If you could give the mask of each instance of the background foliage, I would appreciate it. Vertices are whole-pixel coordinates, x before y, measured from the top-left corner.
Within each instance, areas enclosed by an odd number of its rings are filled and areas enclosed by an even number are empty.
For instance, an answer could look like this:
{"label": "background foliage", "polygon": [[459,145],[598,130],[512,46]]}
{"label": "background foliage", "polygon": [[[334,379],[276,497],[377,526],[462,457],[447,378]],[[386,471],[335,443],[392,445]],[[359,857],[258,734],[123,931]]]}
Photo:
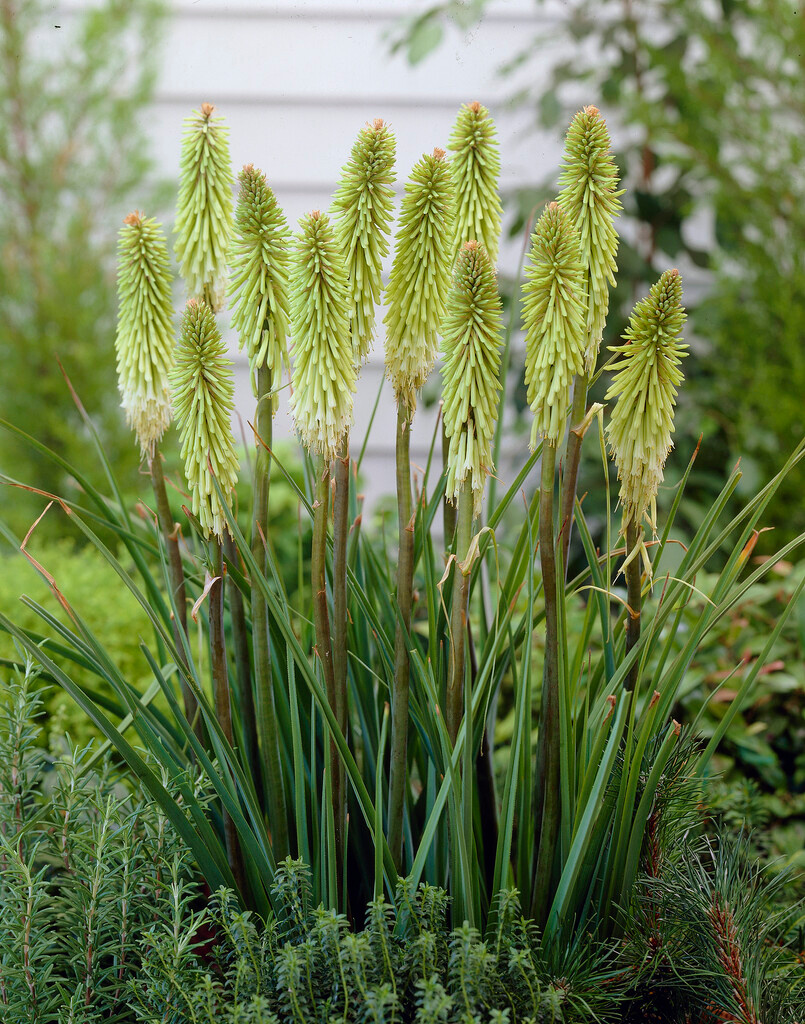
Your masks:
{"label": "background foliage", "polygon": [[[116,310],[114,280],[115,231],[137,189],[139,202],[154,191],[144,183],[151,166],[138,115],[152,93],[159,55],[158,38],[164,7],[162,0],[104,0],[81,11],[53,17],[43,0],[8,0],[0,6],[0,124],[0,191],[4,197],[0,209],[0,348],[3,364],[0,387],[1,414],[17,424],[36,423],[39,436],[63,456],[74,457],[85,441],[85,432],[60,371],[58,359],[79,388],[126,485],[133,481],[138,455],[120,416],[113,353]],[[5,434],[0,437],[0,465],[9,474],[54,492],[64,485],[64,473]],[[17,527],[27,529],[36,505],[20,493],[7,514]]]}

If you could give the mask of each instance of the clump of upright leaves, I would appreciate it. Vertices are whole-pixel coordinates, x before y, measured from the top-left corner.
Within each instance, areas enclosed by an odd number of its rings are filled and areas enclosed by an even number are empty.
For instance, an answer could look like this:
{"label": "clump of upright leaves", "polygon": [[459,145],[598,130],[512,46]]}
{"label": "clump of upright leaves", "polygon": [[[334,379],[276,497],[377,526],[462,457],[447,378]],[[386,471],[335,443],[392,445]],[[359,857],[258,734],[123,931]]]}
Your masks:
{"label": "clump of upright leaves", "polygon": [[688,352],[680,337],[686,316],[682,303],[682,281],[677,269],[665,271],[651,289],[649,296],[637,303],[623,337],[624,344],[609,347],[622,358],[612,366],[615,376],[606,396],[607,400],[617,399],[607,427],[607,435],[621,484],[620,497],[625,522],[640,523],[647,511],[652,527],[656,522],[656,497],[672,442],[674,404],[678,387],[684,379],[680,367],[681,360]]}
{"label": "clump of upright leaves", "polygon": [[594,367],[600,346],[609,305],[609,287],[614,285],[618,239],[613,222],[621,209],[617,188],[619,177],[611,154],[609,133],[605,122],[596,106],[586,106],[573,117],[566,137],[563,168],[559,179],[560,191],[557,201],[574,223],[579,233],[581,258],[586,272],[587,330],[585,361],[588,374]]}
{"label": "clump of upright leaves", "polygon": [[293,389],[291,405],[297,430],[306,448],[333,461],[342,439],[352,422],[356,375],[350,331],[348,281],[342,254],[339,250],[329,218],[317,210],[301,219],[292,263]]}
{"label": "clump of upright leaves", "polygon": [[553,447],[558,443],[564,429],[573,378],[584,370],[584,269],[580,255],[578,234],[570,218],[557,203],[550,203],[534,229],[522,292],[523,320],[526,330],[526,352],[525,375],[528,401],[534,416],[530,447],[535,448],[539,436],[544,436]]}
{"label": "clump of upright leaves", "polygon": [[211,309],[205,302],[190,299],[184,312],[174,368],[170,376],[176,421],[181,440],[185,474],[192,494],[192,511],[198,518],[205,536],[223,537],[226,524],[226,514],[214,482],[216,480],[224,496],[229,496],[236,483],[239,466],[231,424],[231,415],[234,408],[234,387],[231,364]]}
{"label": "clump of upright leaves", "polygon": [[232,187],[234,183],[229,154],[228,130],[221,119],[213,117],[214,106],[205,102],[185,123],[180,169],[180,187],[175,226],[177,237],[175,247],[181,276],[185,280],[189,297],[203,300],[216,312],[222,308],[226,296],[227,266],[232,229],[233,211]]}
{"label": "clump of upright leaves", "polygon": [[386,293],[388,308],[384,321],[386,326],[385,363],[398,403],[403,401],[412,412],[416,404],[416,393],[426,380],[434,364],[438,350],[438,335],[450,281],[453,189],[449,168],[443,150],[436,148],[432,155],[426,155],[416,164],[406,185],[395,243],[395,255]]}
{"label": "clump of upright leaves", "polygon": [[233,303],[232,325],[238,333],[240,347],[248,355],[253,392],[257,395],[257,380],[259,368],[266,367],[274,384],[272,406],[275,412],[278,399],[276,388],[282,367],[288,363],[287,339],[290,315],[288,294],[289,288],[291,234],[285,217],[262,171],[249,164],[239,174],[240,187],[231,252],[232,267],[229,293]]}
{"label": "clump of upright leaves", "polygon": [[396,141],[390,127],[380,118],[362,128],[353,146],[349,160],[342,169],[339,185],[333,200],[336,242],[345,262],[349,280],[351,328],[356,365],[360,365],[368,355],[373,337],[376,307],[380,300],[382,260],[388,253],[394,194]]}
{"label": "clump of upright leaves", "polygon": [[136,211],[126,217],[119,236],[118,253],[118,288],[119,306],[116,344],[119,387],[128,423],[135,431],[143,457],[152,457],[155,446],[169,426],[171,415],[168,375],[173,362],[173,340],[171,282],[166,241],[160,225],[152,218],[146,218]]}
{"label": "clump of upright leaves", "polygon": [[453,256],[457,255],[463,242],[476,240],[484,246],[494,267],[497,261],[500,238],[502,209],[498,188],[500,160],[496,128],[487,108],[475,101],[461,108],[450,137],[448,148],[453,155],[450,161],[450,169],[455,191],[455,214]]}
{"label": "clump of upright leaves", "polygon": [[465,480],[471,484],[475,516],[480,514],[486,477],[493,468],[491,446],[497,420],[502,312],[495,274],[489,256],[477,241],[468,241],[461,247],[455,267],[442,328],[443,382],[443,414],[445,431],[449,441],[448,470],[446,485],[446,497],[456,502]]}

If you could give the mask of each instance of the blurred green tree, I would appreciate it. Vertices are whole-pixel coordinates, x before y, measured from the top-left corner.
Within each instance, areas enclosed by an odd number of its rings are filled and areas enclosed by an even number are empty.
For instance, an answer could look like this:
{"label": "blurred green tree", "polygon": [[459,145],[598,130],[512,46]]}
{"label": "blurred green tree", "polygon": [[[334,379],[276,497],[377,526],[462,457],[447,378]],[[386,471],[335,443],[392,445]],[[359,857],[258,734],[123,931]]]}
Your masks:
{"label": "blurred green tree", "polygon": [[[667,265],[678,265],[688,283],[692,353],[677,423],[677,444],[687,456],[701,430],[706,435],[695,473],[704,492],[728,464],[742,456],[745,488],[771,475],[805,430],[805,211],[805,8],[791,0],[567,0],[558,11],[554,4],[532,39],[500,69],[504,75],[524,66],[534,67],[534,85],[517,93],[512,102],[532,107],[536,126],[558,130],[583,103],[599,103],[616,135],[615,151],[626,187],[617,291],[612,296],[609,345],[622,330],[629,307]],[[440,44],[446,31],[465,30],[502,0],[447,0],[398,25],[391,44],[417,63]],[[788,536],[805,529],[805,470],[798,466],[781,489],[768,519]],[[519,232],[535,208],[554,196],[556,181],[542,181],[509,197],[511,231]]]}
{"label": "blurred green tree", "polygon": [[[94,421],[123,481],[135,474],[139,458],[132,434],[126,429],[119,408],[114,355],[115,317],[114,249],[118,225],[132,206],[156,199],[155,187],[146,185],[151,165],[141,129],[143,108],[153,93],[158,61],[157,35],[165,12],[162,0],[107,0],[54,15],[52,6],[39,0],[1,0],[0,5],[0,230],[0,417],[25,429],[70,461],[87,441],[86,432],[59,368],[60,361]],[[49,491],[61,491],[66,481],[59,468],[5,431],[0,431],[0,472]],[[5,503],[4,518],[19,530],[42,505],[20,493]],[[52,525],[65,517],[48,517]]]}

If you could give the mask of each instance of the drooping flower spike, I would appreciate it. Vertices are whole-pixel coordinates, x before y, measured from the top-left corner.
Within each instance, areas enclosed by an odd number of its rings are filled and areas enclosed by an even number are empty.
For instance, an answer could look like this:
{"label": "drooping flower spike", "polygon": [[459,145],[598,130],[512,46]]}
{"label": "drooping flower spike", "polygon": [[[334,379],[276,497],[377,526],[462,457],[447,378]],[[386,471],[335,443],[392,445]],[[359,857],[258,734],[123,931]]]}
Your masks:
{"label": "drooping flower spike", "polygon": [[584,318],[584,267],[581,261],[578,234],[570,218],[554,201],[547,206],[535,228],[526,267],[523,288],[523,319],[526,330],[525,380],[529,405],[534,415],[530,444],[535,449],[539,437],[543,437],[555,447],[563,434],[573,378],[583,370],[585,337]]}
{"label": "drooping flower spike", "polygon": [[650,290],[649,296],[636,304],[623,338],[624,344],[609,347],[622,358],[613,366],[615,376],[606,396],[606,400],[617,399],[607,429],[610,449],[618,470],[624,527],[630,520],[639,526],[646,514],[653,530],[656,524],[656,497],[667,457],[672,447],[673,417],[677,389],[684,379],[680,366],[681,360],[688,354],[680,336],[687,316],[682,303],[682,281],[677,269],[664,272]]}
{"label": "drooping flower spike", "polygon": [[143,457],[152,458],[155,446],[170,424],[171,414],[168,374],[173,363],[173,339],[170,265],[164,231],[156,221],[136,211],[125,218],[118,241],[118,291],[119,307],[116,340],[117,368],[120,392],[128,423],[135,432]]}
{"label": "drooping flower spike", "polygon": [[185,281],[189,298],[204,299],[216,313],[222,308],[226,293],[227,267],[233,220],[232,191],[234,180],[231,168],[228,137],[229,133],[221,118],[213,118],[213,105],[205,103],[185,123],[180,166],[180,186],[175,227],[177,238],[175,246],[181,276]]}
{"label": "drooping flower spike", "polygon": [[246,350],[249,360],[253,392],[257,396],[257,375],[260,368],[267,367],[271,372],[273,390],[272,407],[275,412],[278,402],[277,388],[283,365],[288,366],[287,339],[290,319],[289,289],[292,236],[283,213],[262,171],[247,164],[239,175],[240,188],[235,221],[235,229],[231,252],[232,268],[230,295],[233,305],[232,325],[238,333],[240,348]]}
{"label": "drooping flower spike", "polygon": [[394,195],[396,140],[389,126],[380,118],[362,128],[353,146],[349,160],[342,169],[340,182],[332,203],[336,218],[335,232],[337,245],[343,256],[349,279],[351,329],[356,362],[359,366],[369,354],[373,338],[376,308],[380,300],[382,260],[388,254]]}
{"label": "drooping flower spike", "polygon": [[471,484],[475,517],[480,515],[486,477],[493,468],[491,447],[498,415],[498,404],[502,308],[495,273],[486,250],[476,241],[472,240],[463,244],[456,261],[444,319],[442,348],[443,412],[445,433],[449,439],[448,472],[445,495],[455,503],[466,480]]}
{"label": "drooping flower spike", "polygon": [[385,363],[398,403],[403,401],[412,412],[416,403],[416,393],[428,377],[438,353],[438,335],[450,281],[453,222],[453,186],[444,151],[436,148],[431,155],[426,155],[416,164],[406,185],[395,244],[395,254],[386,294],[388,308],[384,321],[386,326]]}
{"label": "drooping flower spike", "polygon": [[622,194],[618,189],[619,177],[610,149],[610,139],[606,123],[595,106],[587,106],[573,117],[566,137],[563,169],[559,178],[560,191],[557,202],[569,214],[579,233],[582,260],[587,278],[587,335],[585,357],[586,371],[591,373],[597,359],[609,306],[609,287],[615,284],[616,261],[618,242],[614,221],[622,208],[618,196]]}
{"label": "drooping flower spike", "polygon": [[190,299],[183,314],[175,365],[170,376],[175,417],[180,435],[185,474],[192,496],[192,510],[199,520],[205,535],[222,538],[227,527],[224,508],[213,481],[214,476],[224,496],[229,496],[236,483],[239,466],[231,424],[231,415],[234,408],[234,385],[231,361],[226,358],[226,350],[211,309],[205,302]]}
{"label": "drooping flower spike", "polygon": [[487,108],[476,101],[461,107],[450,137],[448,148],[453,155],[449,163],[455,191],[455,216],[453,256],[456,257],[463,243],[469,240],[477,240],[486,249],[493,267],[497,261],[500,241],[502,208],[498,188],[500,169],[500,159],[496,128]]}
{"label": "drooping flower spike", "polygon": [[329,218],[317,210],[300,219],[301,231],[297,237],[292,263],[293,391],[291,402],[296,427],[306,447],[331,461],[335,458],[345,434],[352,422],[356,375],[349,321],[349,298],[347,272]]}

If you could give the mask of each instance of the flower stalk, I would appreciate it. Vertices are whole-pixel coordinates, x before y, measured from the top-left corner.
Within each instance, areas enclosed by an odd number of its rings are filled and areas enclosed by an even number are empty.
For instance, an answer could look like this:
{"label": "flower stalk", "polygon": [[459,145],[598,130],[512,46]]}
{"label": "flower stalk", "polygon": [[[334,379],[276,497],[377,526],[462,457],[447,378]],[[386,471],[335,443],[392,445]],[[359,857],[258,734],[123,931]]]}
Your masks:
{"label": "flower stalk", "polygon": [[[232,748],[235,744],[232,723],[231,701],[224,627],[224,581],[223,540],[228,528],[226,516],[239,469],[230,417],[234,407],[234,386],[231,365],[212,311],[205,302],[190,299],[183,314],[175,364],[170,376],[174,409],[182,446],[185,474],[192,495],[192,510],[209,542],[209,620],[211,661],[216,717],[225,738]],[[228,859],[238,885],[242,888],[243,868],[235,827],[228,813],[223,811]]]}
{"label": "flower stalk", "polygon": [[[614,377],[606,396],[607,400],[617,399],[607,430],[610,449],[617,466],[620,483],[620,502],[623,510],[622,533],[625,537],[627,550],[622,571],[626,574],[629,608],[626,629],[626,652],[634,647],[640,635],[641,565],[651,576],[651,564],[643,537],[643,520],[656,532],[656,496],[663,478],[665,462],[672,447],[673,417],[676,393],[684,378],[679,365],[688,352],[681,336],[686,317],[682,301],[681,277],[676,269],[665,271],[651,289],[649,296],[636,304],[623,337],[623,344],[610,347],[620,358],[613,367]],[[636,685],[638,666],[635,662],[624,685],[630,690]]]}
{"label": "flower stalk", "polygon": [[[232,249],[232,273],[230,291],[233,303],[233,325],[238,331],[240,346],[248,354],[253,391],[256,396],[252,530],[250,545],[253,557],[264,577],[268,572],[269,500],[273,420],[282,368],[288,361],[290,245],[291,235],[284,216],[262,172],[248,164],[239,175],[240,187]],[[288,817],[273,686],[268,609],[259,581],[253,579],[251,591],[252,642],[255,678],[254,715],[260,758],[260,771],[268,805],[273,850],[278,861],[289,854]]]}
{"label": "flower stalk", "polygon": [[[344,737],[348,731],[345,632],[339,635],[339,673],[336,677],[326,589],[326,550],[331,464],[343,451],[352,419],[356,374],[350,326],[348,276],[329,218],[317,210],[302,218],[293,259],[291,308],[294,332],[294,359],[292,407],[298,432],[311,453],[320,456],[316,476],[312,573],[316,635],[329,701]],[[344,874],[347,807],[346,775],[335,742],[331,737],[331,754],[337,871],[339,887]],[[339,554],[343,586],[337,609],[346,624],[346,544]],[[345,470],[349,471],[348,455]]]}
{"label": "flower stalk", "polygon": [[581,257],[585,270],[586,334],[584,366],[575,381],[566,456],[564,466],[560,518],[562,533],[561,548],[563,569],[566,573],[585,419],[590,375],[594,371],[609,305],[609,287],[614,285],[618,242],[614,221],[621,209],[618,173],[611,154],[608,128],[597,107],[586,106],[574,116],[567,134],[558,202],[578,230]]}
{"label": "flower stalk", "polygon": [[[187,665],[185,645],[187,635],[186,590],[177,525],[172,516],[166,489],[159,443],[170,422],[171,414],[169,374],[173,364],[173,342],[171,282],[166,240],[160,224],[136,211],[126,217],[120,232],[118,250],[118,284],[119,310],[116,345],[119,386],[128,423],[134,429],[142,455],[147,461],[157,507],[157,519],[166,551],[169,581],[176,610],[172,623],[177,656]],[[182,696],[187,719],[201,732],[197,702],[187,682],[182,679]]]}
{"label": "flower stalk", "polygon": [[531,439],[532,450],[543,437],[539,506],[539,546],[545,606],[545,661],[537,752],[535,804],[538,849],[532,893],[531,913],[542,924],[549,909],[554,854],[560,814],[559,642],[554,501],[556,450],[564,431],[572,379],[584,367],[584,273],[579,246],[579,236],[571,220],[558,203],[550,203],[535,226],[523,290],[523,318],[526,331],[526,379],[528,398],[534,417]]}
{"label": "flower stalk", "polygon": [[498,403],[502,309],[495,273],[485,249],[475,240],[463,244],[456,261],[443,327],[443,407],[445,431],[449,441],[449,465],[445,488],[446,498],[457,505],[455,565],[451,613],[451,654],[446,695],[446,721],[451,740],[455,741],[464,711],[465,654],[470,574],[469,556],[473,520],[480,515],[486,479],[493,467],[491,448],[498,412]]}
{"label": "flower stalk", "polygon": [[397,422],[395,446],[398,522],[397,600],[399,615],[395,631],[394,677],[391,689],[392,726],[388,823],[389,846],[398,868],[402,863],[403,822],[408,790],[408,750],[410,661],[408,648],[413,601],[414,540],[412,486],[410,462],[410,437],[418,392],[432,370],[438,349],[438,333],[449,285],[453,189],[444,151],[436,148],[431,155],[424,155],[414,167],[406,184],[395,243],[395,255],[387,289],[385,361],[397,403]]}

